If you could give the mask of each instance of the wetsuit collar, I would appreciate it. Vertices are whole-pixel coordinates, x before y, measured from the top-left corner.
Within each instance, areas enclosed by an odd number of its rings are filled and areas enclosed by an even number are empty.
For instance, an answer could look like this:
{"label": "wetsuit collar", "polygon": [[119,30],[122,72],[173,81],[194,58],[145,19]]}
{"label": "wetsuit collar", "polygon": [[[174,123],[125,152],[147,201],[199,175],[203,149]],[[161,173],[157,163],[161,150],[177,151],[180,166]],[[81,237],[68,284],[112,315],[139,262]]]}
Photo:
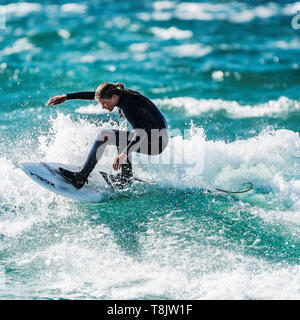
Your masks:
{"label": "wetsuit collar", "polygon": [[123,106],[124,102],[124,93],[120,93],[119,98],[119,100],[117,104],[117,107],[121,108]]}

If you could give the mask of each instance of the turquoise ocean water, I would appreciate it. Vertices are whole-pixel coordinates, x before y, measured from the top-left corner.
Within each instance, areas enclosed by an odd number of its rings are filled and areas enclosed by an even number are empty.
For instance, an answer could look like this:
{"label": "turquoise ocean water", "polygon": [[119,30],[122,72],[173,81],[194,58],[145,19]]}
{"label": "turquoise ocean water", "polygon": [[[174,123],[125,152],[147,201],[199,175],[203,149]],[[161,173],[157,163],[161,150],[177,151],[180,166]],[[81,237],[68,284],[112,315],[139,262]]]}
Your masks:
{"label": "turquoise ocean water", "polygon": [[[119,1],[94,0],[75,2],[47,0],[42,2],[15,2],[1,1],[0,5],[0,182],[0,299],[300,299],[300,140],[299,136],[300,106],[300,32],[297,15],[300,3],[289,1]],[[101,203],[93,204],[70,200],[47,191],[26,177],[19,166],[22,161],[47,161],[82,164],[100,129],[107,126],[124,127],[124,120],[120,121],[117,112],[105,113],[97,103],[86,101],[70,101],[60,106],[45,107],[45,103],[51,96],[70,92],[94,90],[103,81],[123,82],[125,86],[139,91],[154,101],[164,114],[173,133],[167,151],[182,161],[150,165],[141,157],[134,157],[134,171],[137,176],[156,183],[149,185],[139,185],[111,196]],[[246,181],[252,181],[254,188],[251,192],[234,196],[208,191],[217,188],[238,188]],[[108,150],[98,167],[110,171],[116,152],[113,148]]]}

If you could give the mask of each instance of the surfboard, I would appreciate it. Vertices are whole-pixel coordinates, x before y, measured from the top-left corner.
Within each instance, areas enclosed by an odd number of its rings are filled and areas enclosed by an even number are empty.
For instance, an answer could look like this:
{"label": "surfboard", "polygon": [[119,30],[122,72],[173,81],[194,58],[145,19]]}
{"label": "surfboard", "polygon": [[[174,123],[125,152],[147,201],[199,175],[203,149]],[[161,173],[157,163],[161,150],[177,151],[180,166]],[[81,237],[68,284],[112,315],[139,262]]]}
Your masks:
{"label": "surfboard", "polygon": [[61,167],[71,171],[79,171],[80,167],[66,164],[49,162],[23,162],[20,166],[26,175],[41,186],[55,193],[75,200],[79,200],[89,202],[100,202],[107,198],[114,190],[112,182],[108,174],[101,171],[94,170],[88,178],[88,182],[80,189],[75,188],[72,184],[68,183],[60,174],[58,168]]}

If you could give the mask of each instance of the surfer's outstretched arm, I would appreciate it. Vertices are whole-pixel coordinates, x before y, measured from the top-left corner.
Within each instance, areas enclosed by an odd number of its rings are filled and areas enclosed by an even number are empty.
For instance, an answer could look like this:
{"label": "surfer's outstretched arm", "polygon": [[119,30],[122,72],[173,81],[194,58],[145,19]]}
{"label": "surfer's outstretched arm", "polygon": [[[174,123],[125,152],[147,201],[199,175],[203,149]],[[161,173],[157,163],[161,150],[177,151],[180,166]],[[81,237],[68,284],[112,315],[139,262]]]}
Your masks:
{"label": "surfer's outstretched arm", "polygon": [[48,106],[52,104],[55,105],[64,103],[67,100],[79,99],[86,100],[94,100],[95,98],[95,92],[93,91],[87,91],[83,92],[78,92],[65,94],[63,95],[55,96],[49,99],[47,103],[46,102],[46,106]]}
{"label": "surfer's outstretched arm", "polygon": [[95,100],[95,92],[93,91],[83,91],[85,92],[80,92],[70,93],[66,94],[67,100],[75,99],[90,100]]}

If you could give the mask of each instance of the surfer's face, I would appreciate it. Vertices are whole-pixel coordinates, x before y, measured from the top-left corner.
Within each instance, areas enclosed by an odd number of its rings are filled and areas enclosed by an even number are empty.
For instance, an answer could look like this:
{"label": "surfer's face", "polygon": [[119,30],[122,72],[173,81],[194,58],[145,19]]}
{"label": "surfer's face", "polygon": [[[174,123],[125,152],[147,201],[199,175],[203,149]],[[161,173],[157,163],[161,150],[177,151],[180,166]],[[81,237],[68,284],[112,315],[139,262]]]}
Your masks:
{"label": "surfer's face", "polygon": [[117,103],[119,99],[119,96],[117,95],[113,95],[111,98],[107,99],[97,99],[97,100],[102,106],[102,108],[108,110],[110,113],[113,110]]}

